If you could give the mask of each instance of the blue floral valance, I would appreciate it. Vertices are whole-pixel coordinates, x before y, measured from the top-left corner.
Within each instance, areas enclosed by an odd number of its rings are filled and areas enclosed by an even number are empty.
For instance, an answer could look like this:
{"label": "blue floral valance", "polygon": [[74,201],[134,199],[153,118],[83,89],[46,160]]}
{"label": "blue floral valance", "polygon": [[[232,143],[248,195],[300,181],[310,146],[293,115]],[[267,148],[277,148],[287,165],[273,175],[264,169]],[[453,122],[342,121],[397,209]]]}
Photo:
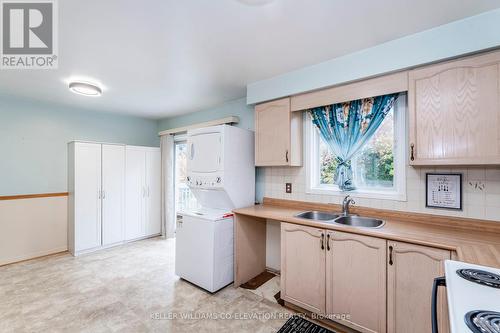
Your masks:
{"label": "blue floral valance", "polygon": [[398,93],[374,97],[361,99],[348,102],[340,103],[314,108],[309,110],[313,123],[318,130],[321,137],[338,160],[338,163],[335,176],[335,180],[340,189],[344,191],[354,190],[355,188],[352,177],[351,160],[355,155],[375,133],[388,113],[392,108],[398,96]]}

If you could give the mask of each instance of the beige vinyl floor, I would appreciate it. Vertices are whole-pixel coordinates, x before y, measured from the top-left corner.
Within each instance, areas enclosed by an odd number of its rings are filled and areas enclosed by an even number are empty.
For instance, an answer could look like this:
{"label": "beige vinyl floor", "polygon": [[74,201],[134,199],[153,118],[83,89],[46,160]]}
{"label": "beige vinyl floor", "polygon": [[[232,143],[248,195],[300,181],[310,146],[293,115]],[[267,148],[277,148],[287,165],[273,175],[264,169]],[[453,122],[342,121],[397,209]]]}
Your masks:
{"label": "beige vinyl floor", "polygon": [[0,267],[0,332],[72,332],[198,332],[276,332],[286,321],[291,312],[272,301],[272,295],[279,281],[274,279],[255,292],[229,286],[213,295],[178,278],[174,273],[175,241],[154,238],[75,257],[66,253]]}

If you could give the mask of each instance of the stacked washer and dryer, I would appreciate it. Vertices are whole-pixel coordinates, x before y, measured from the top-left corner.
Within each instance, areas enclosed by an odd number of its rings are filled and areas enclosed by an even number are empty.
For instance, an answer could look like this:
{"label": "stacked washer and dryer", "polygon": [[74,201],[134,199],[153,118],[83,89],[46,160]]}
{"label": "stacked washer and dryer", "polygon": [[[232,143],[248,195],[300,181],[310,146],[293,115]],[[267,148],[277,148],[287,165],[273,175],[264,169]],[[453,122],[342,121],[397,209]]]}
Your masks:
{"label": "stacked washer and dryer", "polygon": [[201,207],[195,210],[178,212],[176,234],[176,253],[175,272],[180,277],[211,292],[215,292],[233,282],[234,257],[233,238],[233,220],[232,209],[253,205],[255,200],[254,132],[227,125],[222,125],[187,131],[188,156],[187,161],[187,183]]}

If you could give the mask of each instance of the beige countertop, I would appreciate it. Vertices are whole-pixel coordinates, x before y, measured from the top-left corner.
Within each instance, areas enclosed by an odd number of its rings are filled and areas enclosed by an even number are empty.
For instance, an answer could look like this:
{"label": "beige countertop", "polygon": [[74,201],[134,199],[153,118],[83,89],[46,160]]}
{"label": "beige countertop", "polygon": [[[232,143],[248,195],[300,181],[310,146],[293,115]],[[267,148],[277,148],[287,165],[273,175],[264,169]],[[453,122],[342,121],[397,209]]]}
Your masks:
{"label": "beige countertop", "polygon": [[353,209],[353,213],[361,215],[383,219],[386,223],[383,227],[378,229],[346,226],[332,223],[325,223],[294,217],[298,213],[305,210],[328,210],[334,212],[339,212],[341,208],[337,205],[330,205],[264,198],[264,204],[234,210],[234,213],[258,218],[275,220],[326,229],[365,235],[382,238],[389,240],[400,241],[429,246],[451,250],[456,252],[458,260],[475,264],[500,268],[500,222],[496,222],[439,216],[426,214],[390,211],[358,207]]}

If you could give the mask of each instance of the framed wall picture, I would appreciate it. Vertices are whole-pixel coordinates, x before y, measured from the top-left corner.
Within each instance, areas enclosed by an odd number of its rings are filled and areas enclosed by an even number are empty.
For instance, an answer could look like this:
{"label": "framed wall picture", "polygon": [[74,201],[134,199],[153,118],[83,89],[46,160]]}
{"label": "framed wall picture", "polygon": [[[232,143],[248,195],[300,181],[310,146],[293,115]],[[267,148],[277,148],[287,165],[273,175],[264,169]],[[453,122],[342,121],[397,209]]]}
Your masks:
{"label": "framed wall picture", "polygon": [[435,208],[440,208],[458,210],[462,210],[462,174],[456,173],[457,174],[445,173],[426,173],[426,207]]}

